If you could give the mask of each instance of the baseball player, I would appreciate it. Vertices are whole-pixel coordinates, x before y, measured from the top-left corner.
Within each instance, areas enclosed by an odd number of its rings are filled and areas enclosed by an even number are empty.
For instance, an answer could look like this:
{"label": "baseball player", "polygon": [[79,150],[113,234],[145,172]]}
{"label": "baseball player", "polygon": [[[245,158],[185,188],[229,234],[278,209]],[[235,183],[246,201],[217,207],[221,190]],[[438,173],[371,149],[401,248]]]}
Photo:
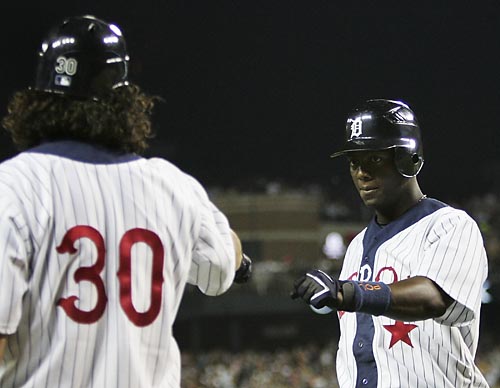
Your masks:
{"label": "baseball player", "polygon": [[124,38],[118,27],[90,16],[71,17],[52,28],[41,46],[35,81],[31,88],[16,93],[11,100],[3,123],[22,153],[0,164],[0,358],[0,387],[159,387],[178,388],[180,384],[180,353],[172,334],[172,328],[186,283],[194,284],[205,294],[215,296],[223,293],[235,282],[245,282],[251,275],[251,262],[242,252],[239,238],[231,229],[226,218],[214,205],[198,182],[164,159],[139,157],[151,134],[150,113],[155,100],[127,81],[129,59]]}
{"label": "baseball player", "polygon": [[377,99],[365,102],[348,116],[346,128],[346,141],[343,148],[331,156],[346,155],[354,185],[365,205],[375,212],[369,225],[353,239],[347,250],[339,279],[319,270],[311,270],[294,282],[292,298],[301,298],[317,312],[326,313],[337,310],[341,332],[336,364],[338,381],[341,387],[487,387],[487,383],[474,362],[478,341],[482,286],[487,276],[487,260],[479,228],[470,216],[422,193],[416,177],[424,164],[420,128],[414,113],[407,104],[397,101]]}

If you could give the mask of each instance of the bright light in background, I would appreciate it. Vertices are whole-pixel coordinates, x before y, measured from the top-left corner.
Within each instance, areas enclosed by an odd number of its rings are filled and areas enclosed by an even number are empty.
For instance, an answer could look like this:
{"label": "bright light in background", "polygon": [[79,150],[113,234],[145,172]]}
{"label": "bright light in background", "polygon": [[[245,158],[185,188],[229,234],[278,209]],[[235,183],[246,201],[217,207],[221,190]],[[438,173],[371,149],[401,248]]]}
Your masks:
{"label": "bright light in background", "polygon": [[325,242],[323,246],[323,251],[326,256],[331,259],[338,259],[342,258],[346,250],[346,247],[344,243],[344,240],[341,234],[337,232],[333,232],[326,235]]}

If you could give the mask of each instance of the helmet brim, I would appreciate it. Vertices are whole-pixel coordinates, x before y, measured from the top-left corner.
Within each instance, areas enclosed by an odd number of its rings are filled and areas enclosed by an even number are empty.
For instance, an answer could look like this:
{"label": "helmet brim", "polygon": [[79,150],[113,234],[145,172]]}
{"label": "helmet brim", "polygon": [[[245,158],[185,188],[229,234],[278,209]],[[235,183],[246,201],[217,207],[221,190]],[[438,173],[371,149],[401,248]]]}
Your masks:
{"label": "helmet brim", "polygon": [[389,139],[385,141],[380,141],[379,139],[369,138],[358,138],[353,141],[348,141],[342,149],[330,155],[331,158],[335,158],[346,154],[351,152],[362,151],[380,151],[400,147],[406,148],[411,150],[415,150],[417,145],[414,139],[406,138],[393,139]]}

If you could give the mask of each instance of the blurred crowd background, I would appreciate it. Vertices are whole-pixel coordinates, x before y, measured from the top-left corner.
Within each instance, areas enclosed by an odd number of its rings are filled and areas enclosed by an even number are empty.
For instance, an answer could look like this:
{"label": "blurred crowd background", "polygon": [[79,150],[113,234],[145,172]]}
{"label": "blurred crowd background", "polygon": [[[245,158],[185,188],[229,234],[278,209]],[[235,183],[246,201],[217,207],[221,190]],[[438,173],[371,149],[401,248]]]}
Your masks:
{"label": "blurred crowd background", "polygon": [[[215,298],[203,297],[196,288],[187,287],[175,331],[183,356],[183,387],[243,388],[280,387],[315,388],[338,387],[335,372],[335,357],[339,332],[337,317],[331,314],[324,316],[315,314],[302,304],[291,300],[288,296],[294,280],[307,269],[318,267],[335,274],[340,270],[345,249],[351,239],[365,226],[371,215],[351,188],[326,190],[314,185],[295,188],[276,182],[262,182],[250,186],[252,190],[211,188],[209,192],[214,201],[226,214],[242,238],[244,248],[254,261],[254,277],[248,285],[236,285],[223,296]],[[500,335],[496,327],[496,312],[500,306],[500,208],[497,194],[492,193],[460,200],[447,200],[449,204],[467,211],[478,223],[482,231],[489,259],[489,277],[484,289],[480,341],[476,361],[492,387],[500,387]]]}

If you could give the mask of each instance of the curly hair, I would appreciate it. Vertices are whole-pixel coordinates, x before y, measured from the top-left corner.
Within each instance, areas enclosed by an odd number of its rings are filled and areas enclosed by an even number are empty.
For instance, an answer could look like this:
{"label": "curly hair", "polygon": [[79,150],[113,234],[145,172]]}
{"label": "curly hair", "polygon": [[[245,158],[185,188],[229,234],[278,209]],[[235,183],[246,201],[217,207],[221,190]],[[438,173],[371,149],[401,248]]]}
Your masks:
{"label": "curly hair", "polygon": [[19,150],[24,150],[35,146],[45,141],[64,140],[77,140],[102,146],[116,151],[142,153],[147,147],[147,140],[153,136],[151,125],[151,113],[157,98],[144,94],[137,85],[127,85],[113,90],[105,96],[97,100],[91,100],[75,99],[67,96],[38,91],[29,89],[16,92],[11,99],[7,107],[7,114],[2,121],[3,127],[9,132],[13,142]]}

